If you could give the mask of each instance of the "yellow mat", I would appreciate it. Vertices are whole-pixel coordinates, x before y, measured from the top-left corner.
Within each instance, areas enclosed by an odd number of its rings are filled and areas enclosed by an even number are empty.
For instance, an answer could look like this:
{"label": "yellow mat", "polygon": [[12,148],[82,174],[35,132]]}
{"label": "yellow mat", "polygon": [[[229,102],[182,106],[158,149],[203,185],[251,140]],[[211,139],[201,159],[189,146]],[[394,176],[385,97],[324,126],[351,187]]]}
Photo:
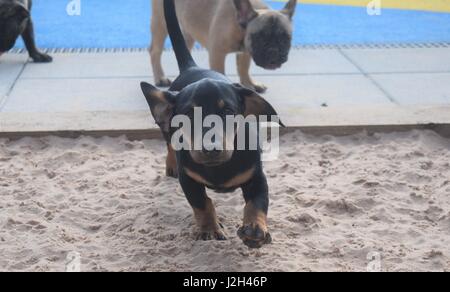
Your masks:
{"label": "yellow mat", "polygon": [[[381,4],[381,8],[390,8],[412,10],[419,10],[439,12],[445,12],[450,13],[450,0],[299,0],[299,3],[318,4],[338,5],[351,6],[357,6],[362,7],[366,6],[373,1],[377,1]],[[280,2],[286,2],[286,0],[274,0]]]}

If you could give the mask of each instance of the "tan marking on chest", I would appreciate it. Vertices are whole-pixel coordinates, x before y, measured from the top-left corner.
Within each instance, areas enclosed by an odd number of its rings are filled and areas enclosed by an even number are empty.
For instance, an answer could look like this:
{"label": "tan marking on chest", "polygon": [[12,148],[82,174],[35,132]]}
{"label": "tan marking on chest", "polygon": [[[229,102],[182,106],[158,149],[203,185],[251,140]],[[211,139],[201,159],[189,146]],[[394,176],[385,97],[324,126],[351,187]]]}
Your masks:
{"label": "tan marking on chest", "polygon": [[251,168],[242,173],[237,175],[227,182],[226,183],[222,185],[222,187],[227,188],[231,188],[240,186],[244,184],[250,180],[253,177],[255,169],[254,167]]}
{"label": "tan marking on chest", "polygon": [[235,176],[231,179],[225,183],[220,185],[215,185],[211,183],[204,178],[199,174],[193,171],[192,171],[185,167],[184,169],[187,175],[191,178],[197,182],[207,186],[212,186],[219,187],[227,189],[229,188],[238,187],[244,184],[250,180],[253,177],[255,169],[254,167],[239,174]]}
{"label": "tan marking on chest", "polygon": [[213,184],[212,184],[202,177],[202,176],[195,172],[185,167],[184,168],[184,169],[187,175],[195,181],[201,184],[208,186],[213,186]]}

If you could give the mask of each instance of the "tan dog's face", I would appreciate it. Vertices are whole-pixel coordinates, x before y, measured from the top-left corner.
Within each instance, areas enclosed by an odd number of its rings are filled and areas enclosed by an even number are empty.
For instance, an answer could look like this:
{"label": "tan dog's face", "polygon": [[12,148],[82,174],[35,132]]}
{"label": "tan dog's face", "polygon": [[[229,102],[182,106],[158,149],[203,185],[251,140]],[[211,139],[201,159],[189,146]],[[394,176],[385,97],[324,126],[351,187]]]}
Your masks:
{"label": "tan dog's face", "polygon": [[280,68],[283,64],[287,62],[289,53],[291,48],[292,34],[291,22],[286,16],[278,12],[270,11],[265,13],[259,14],[260,15],[248,24],[245,42],[246,48],[252,56],[255,64],[265,69],[274,70]]}
{"label": "tan dog's face", "polygon": [[292,18],[295,11],[297,0],[290,0],[282,11],[266,10],[254,10],[249,0],[234,0],[235,5],[238,13],[238,20],[241,26],[246,29],[245,46],[246,50],[251,54],[254,61],[260,67],[271,70],[277,69],[287,62],[289,53],[291,48],[292,34]]}

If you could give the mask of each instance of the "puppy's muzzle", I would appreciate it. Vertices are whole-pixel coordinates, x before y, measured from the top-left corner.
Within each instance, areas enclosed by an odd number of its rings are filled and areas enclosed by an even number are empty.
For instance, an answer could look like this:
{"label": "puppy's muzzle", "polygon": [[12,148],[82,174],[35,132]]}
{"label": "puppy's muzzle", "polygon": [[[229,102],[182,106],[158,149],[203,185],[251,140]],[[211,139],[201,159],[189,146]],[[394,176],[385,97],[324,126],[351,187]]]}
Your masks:
{"label": "puppy's muzzle", "polygon": [[191,151],[191,155],[195,162],[204,165],[208,167],[212,167],[221,165],[225,163],[230,160],[229,159],[230,155],[226,152],[228,151],[213,150],[207,151],[209,150],[204,150],[200,151]]}
{"label": "puppy's muzzle", "polygon": [[213,143],[204,145],[203,146],[201,151],[191,151],[191,155],[196,162],[204,165],[210,167],[218,166],[227,162],[231,158],[233,151],[227,151],[222,144],[220,145]]}
{"label": "puppy's muzzle", "polygon": [[222,161],[222,159],[220,159],[222,152],[221,150],[215,150],[217,149],[209,150],[203,149],[202,151],[202,155],[205,159],[210,161],[214,164]]}

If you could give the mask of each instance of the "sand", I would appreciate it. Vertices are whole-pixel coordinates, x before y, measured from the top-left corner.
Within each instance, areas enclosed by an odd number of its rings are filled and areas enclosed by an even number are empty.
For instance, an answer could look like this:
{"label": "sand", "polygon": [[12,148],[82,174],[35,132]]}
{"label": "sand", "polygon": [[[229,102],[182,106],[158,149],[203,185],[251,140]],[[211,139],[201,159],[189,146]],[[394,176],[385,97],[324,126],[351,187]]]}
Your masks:
{"label": "sand", "polygon": [[237,238],[236,233],[242,218],[243,201],[241,193],[217,194],[210,192],[229,238],[226,242],[195,241],[195,227],[191,210],[176,180],[164,177],[164,145],[162,141],[150,140],[132,142],[123,138],[95,138],[64,139],[55,137],[27,138],[16,141],[0,140],[0,271],[64,271],[67,255],[72,252],[80,253],[82,271],[366,271],[368,267],[385,271],[450,271],[450,141],[430,132],[413,131],[405,133],[367,135],[363,134],[339,138],[329,136],[313,137],[297,132],[282,136],[282,153],[279,160],[265,164],[271,192],[269,223],[274,242],[258,250],[250,250]]}

